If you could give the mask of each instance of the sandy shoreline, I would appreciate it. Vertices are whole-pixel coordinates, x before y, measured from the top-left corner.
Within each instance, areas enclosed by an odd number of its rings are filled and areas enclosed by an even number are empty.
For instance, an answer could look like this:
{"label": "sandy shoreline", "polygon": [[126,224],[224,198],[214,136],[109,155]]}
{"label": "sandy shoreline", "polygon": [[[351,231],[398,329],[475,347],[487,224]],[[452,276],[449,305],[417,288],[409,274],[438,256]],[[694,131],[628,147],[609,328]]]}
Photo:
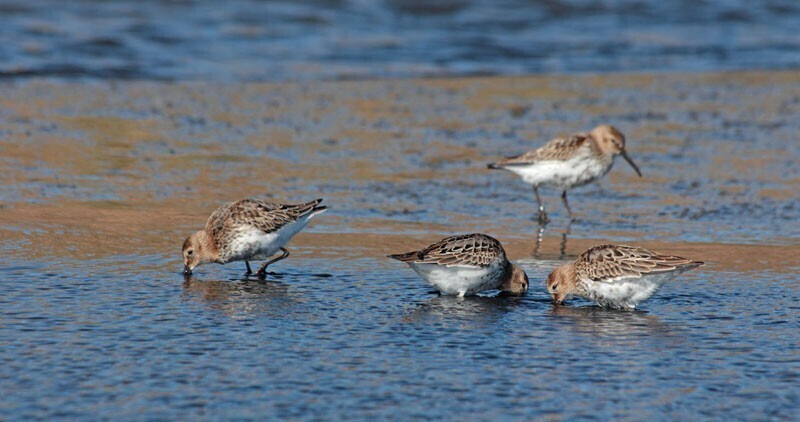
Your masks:
{"label": "sandy shoreline", "polygon": [[[568,255],[599,241],[616,238],[689,254],[706,253],[714,260],[744,270],[798,267],[797,257],[784,253],[781,245],[797,245],[796,230],[770,226],[788,224],[800,211],[795,189],[800,175],[785,164],[797,157],[795,116],[800,109],[800,72],[750,72],[582,75],[261,84],[219,84],[127,82],[73,84],[38,80],[0,85],[2,177],[0,231],[7,241],[4,254],[41,259],[49,256],[79,258],[132,252],[157,253],[175,245],[183,235],[201,225],[212,208],[224,201],[247,196],[266,196],[288,201],[324,196],[333,210],[296,240],[303,254],[338,245],[342,255],[369,256],[370,247],[382,253],[413,246],[435,237],[424,233],[487,231],[506,238],[514,254],[525,256],[536,233],[528,189],[509,175],[485,172],[484,163],[499,155],[520,152],[568,129],[582,129],[601,121],[611,121],[625,129],[633,155],[643,162],[644,181],[638,181],[625,166],[616,166],[601,189],[587,189],[575,201],[579,221],[570,228]],[[545,230],[541,256],[557,257],[564,221]],[[762,222],[747,236],[735,220]],[[609,218],[622,207],[623,216],[598,227],[592,217]],[[742,265],[736,253],[768,257]],[[552,191],[545,201],[558,214],[560,205]]]}

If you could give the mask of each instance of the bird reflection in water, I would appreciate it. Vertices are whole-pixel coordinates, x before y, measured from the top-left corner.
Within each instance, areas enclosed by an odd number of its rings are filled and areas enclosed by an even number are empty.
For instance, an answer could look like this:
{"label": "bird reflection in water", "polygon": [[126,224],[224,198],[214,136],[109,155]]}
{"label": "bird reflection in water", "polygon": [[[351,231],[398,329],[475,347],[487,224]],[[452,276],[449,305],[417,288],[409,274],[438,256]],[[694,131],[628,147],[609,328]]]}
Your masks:
{"label": "bird reflection in water", "polygon": [[[536,240],[532,256],[537,259],[541,258],[540,251],[541,253],[541,247],[544,237],[546,225],[539,223],[537,227]],[[558,258],[559,260],[563,260],[566,256],[567,240],[568,236],[571,232],[571,226],[574,220],[569,220],[569,221],[564,229],[561,233],[561,238],[559,252],[560,254]]]}
{"label": "bird reflection in water", "polygon": [[280,281],[283,276],[273,274],[268,282],[249,280],[205,280],[193,277],[186,277],[183,286],[185,290],[184,297],[202,302],[212,308],[221,311],[232,318],[245,318],[256,315],[268,315],[281,316],[289,308],[298,302],[303,302],[302,297],[292,292],[290,285]]}
{"label": "bird reflection in water", "polygon": [[643,311],[634,311],[626,312],[594,306],[569,306],[553,304],[550,312],[553,316],[570,322],[563,326],[570,331],[597,336],[622,338],[627,337],[653,336],[657,338],[680,336],[669,325],[663,322],[656,316]]}
{"label": "bird reflection in water", "polygon": [[403,318],[403,322],[423,322],[434,319],[458,320],[471,325],[484,326],[495,324],[505,314],[515,308],[524,304],[525,297],[500,295],[490,296],[480,296],[460,297],[449,295],[440,295],[420,303],[406,313]]}

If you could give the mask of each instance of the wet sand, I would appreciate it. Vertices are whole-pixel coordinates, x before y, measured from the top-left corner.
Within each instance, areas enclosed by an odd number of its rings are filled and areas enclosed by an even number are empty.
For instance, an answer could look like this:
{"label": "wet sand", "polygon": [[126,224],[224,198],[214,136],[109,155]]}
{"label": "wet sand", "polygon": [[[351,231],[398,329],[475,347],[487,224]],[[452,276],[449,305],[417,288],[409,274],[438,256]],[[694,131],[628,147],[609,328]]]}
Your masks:
{"label": "wet sand", "polygon": [[574,255],[592,244],[608,241],[631,242],[694,256],[716,263],[708,269],[757,270],[767,268],[795,271],[800,261],[787,247],[800,244],[798,188],[800,181],[797,113],[800,109],[800,72],[746,72],[742,73],[486,78],[285,84],[213,84],[115,83],[67,84],[39,81],[1,86],[3,186],[0,190],[0,231],[4,240],[3,253],[22,260],[79,259],[138,254],[175,255],[184,236],[202,225],[209,212],[223,202],[249,196],[294,202],[323,196],[332,210],[296,239],[298,254],[325,255],[333,258],[372,257],[417,246],[450,233],[484,231],[502,239],[515,257],[529,256],[538,231],[531,191],[512,174],[485,170],[485,164],[499,156],[520,153],[560,134],[610,121],[627,134],[630,154],[641,166],[645,177],[639,180],[621,159],[601,185],[577,189],[571,196],[578,219],[568,228],[557,192],[547,192],[545,201],[554,221],[544,231],[536,256],[559,257],[564,233],[568,229],[566,255]]}

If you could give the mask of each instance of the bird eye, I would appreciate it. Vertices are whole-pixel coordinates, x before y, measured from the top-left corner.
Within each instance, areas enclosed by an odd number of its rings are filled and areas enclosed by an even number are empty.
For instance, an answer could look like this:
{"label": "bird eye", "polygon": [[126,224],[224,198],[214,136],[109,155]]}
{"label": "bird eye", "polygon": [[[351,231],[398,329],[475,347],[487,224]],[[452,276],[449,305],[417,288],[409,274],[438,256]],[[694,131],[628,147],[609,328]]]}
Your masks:
{"label": "bird eye", "polygon": [[189,250],[188,252],[187,250],[187,255],[190,256],[193,254],[193,250]]}

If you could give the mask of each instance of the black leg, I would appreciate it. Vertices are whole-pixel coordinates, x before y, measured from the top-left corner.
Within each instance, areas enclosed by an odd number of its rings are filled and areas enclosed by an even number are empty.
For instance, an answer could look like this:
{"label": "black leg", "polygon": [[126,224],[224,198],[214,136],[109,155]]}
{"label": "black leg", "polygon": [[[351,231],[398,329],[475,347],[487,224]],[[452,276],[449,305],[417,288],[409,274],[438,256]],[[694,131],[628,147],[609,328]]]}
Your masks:
{"label": "black leg", "polygon": [[269,261],[268,261],[261,266],[256,275],[261,279],[266,279],[266,268],[270,265],[274,263],[283,259],[287,258],[290,254],[288,250],[284,248],[280,248],[282,252],[282,255]]}
{"label": "black leg", "polygon": [[570,220],[566,227],[566,228],[562,236],[562,241],[560,247],[560,255],[559,259],[564,259],[566,256],[567,239],[571,229],[572,220]]}
{"label": "black leg", "polygon": [[567,192],[565,189],[562,193],[562,199],[565,207],[568,212],[569,217],[571,222],[574,219],[573,216],[571,209],[568,202],[567,196]]}
{"label": "black leg", "polygon": [[545,211],[544,206],[539,195],[537,186],[533,185],[533,190],[537,201],[539,213],[538,218],[538,222],[541,224],[546,224],[549,220]]}
{"label": "black leg", "polygon": [[252,274],[252,271],[249,262],[246,260],[245,260],[247,271],[246,270],[245,276],[248,276]]}

